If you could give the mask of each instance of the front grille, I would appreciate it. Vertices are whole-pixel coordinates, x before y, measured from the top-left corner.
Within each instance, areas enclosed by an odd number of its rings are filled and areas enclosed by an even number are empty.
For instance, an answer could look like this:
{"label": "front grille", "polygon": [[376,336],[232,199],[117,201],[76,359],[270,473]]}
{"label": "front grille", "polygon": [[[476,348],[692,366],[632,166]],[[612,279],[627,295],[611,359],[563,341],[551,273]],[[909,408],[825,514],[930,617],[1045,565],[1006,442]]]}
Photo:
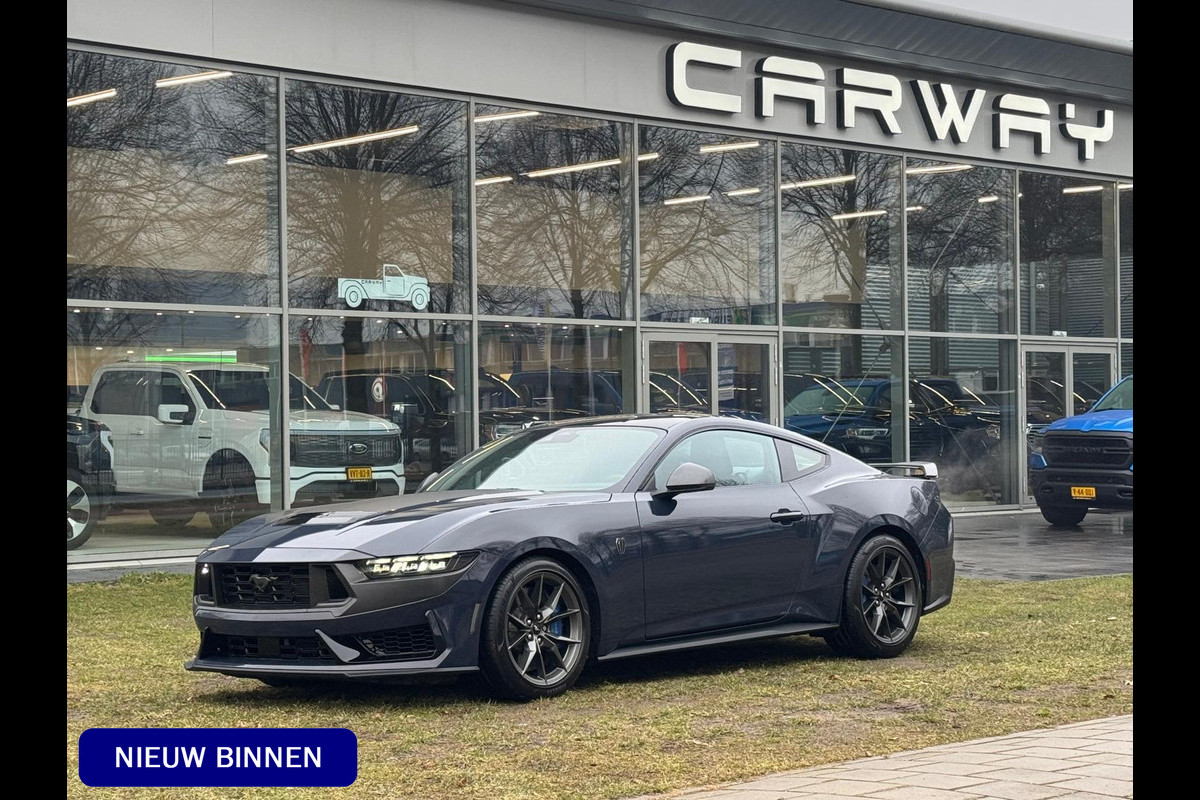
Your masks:
{"label": "front grille", "polygon": [[1056,433],[1047,433],[1044,438],[1042,454],[1047,463],[1054,467],[1100,467],[1127,468],[1132,460],[1132,439],[1118,436],[1082,435],[1067,435]]}
{"label": "front grille", "polygon": [[400,436],[398,432],[380,434],[376,433],[366,434],[349,433],[333,434],[291,433],[291,462],[293,466],[312,467],[387,466],[400,462],[402,453]]}
{"label": "front grille", "polygon": [[281,637],[262,637],[227,635],[214,635],[215,640],[212,644],[212,651],[216,656],[249,660],[266,659],[293,661],[326,662],[333,662],[337,659],[322,640],[315,636]]}
{"label": "front grille", "polygon": [[1049,476],[1054,482],[1079,486],[1114,485],[1123,486],[1128,484],[1128,479],[1121,474],[1101,473],[1056,473]]}
{"label": "front grille", "polygon": [[438,654],[438,645],[429,624],[423,624],[356,635],[354,638],[363,651],[373,657],[400,660],[410,660],[432,658]]}
{"label": "front grille", "polygon": [[307,608],[311,603],[309,565],[233,564],[215,565],[217,597],[216,601],[219,606],[238,607]]}

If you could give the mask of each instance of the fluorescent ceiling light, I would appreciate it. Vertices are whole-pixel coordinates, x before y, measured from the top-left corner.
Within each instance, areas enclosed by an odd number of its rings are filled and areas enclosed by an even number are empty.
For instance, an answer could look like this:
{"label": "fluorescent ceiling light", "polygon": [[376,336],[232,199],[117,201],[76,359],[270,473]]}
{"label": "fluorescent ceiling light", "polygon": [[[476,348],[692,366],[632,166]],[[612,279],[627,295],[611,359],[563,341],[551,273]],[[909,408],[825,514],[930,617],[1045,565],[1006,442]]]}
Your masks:
{"label": "fluorescent ceiling light", "polygon": [[675,205],[693,203],[706,201],[710,198],[710,194],[702,194],[704,195],[688,196],[668,199],[663,201],[663,205]]}
{"label": "fluorescent ceiling light", "polygon": [[925,210],[925,207],[921,205],[910,206],[906,207],[906,212],[919,212]]}
{"label": "fluorescent ceiling light", "polygon": [[699,152],[702,154],[756,148],[760,146],[760,141],[742,141],[729,143],[699,146]]}
{"label": "fluorescent ceiling light", "polygon": [[844,175],[825,178],[815,179],[781,184],[781,190],[800,189],[851,182],[856,180],[857,175]]}
{"label": "fluorescent ceiling light", "polygon": [[995,202],[1000,199],[998,195],[986,195],[978,198],[977,202],[982,204]]}
{"label": "fluorescent ceiling light", "polygon": [[540,116],[541,112],[529,110],[518,110],[477,116],[473,119],[476,123],[483,122],[499,121]]}
{"label": "fluorescent ceiling light", "polygon": [[961,164],[947,164],[943,165],[920,167],[906,169],[906,174],[911,175],[944,173],[964,171],[973,169],[973,165]]}
{"label": "fluorescent ceiling light", "polygon": [[414,133],[419,130],[418,124],[409,126],[372,133],[292,147],[288,149],[295,153],[302,153],[317,150],[363,143],[402,136]]}
{"label": "fluorescent ceiling light", "polygon": [[226,160],[226,165],[233,165],[257,161],[267,159],[269,156],[265,153],[257,153],[232,157],[231,157]]}
{"label": "fluorescent ceiling light", "polygon": [[1084,185],[1086,186],[1067,187],[1062,190],[1063,194],[1071,194],[1097,192],[1102,191],[1104,187],[1101,185]]}
{"label": "fluorescent ceiling light", "polygon": [[1117,187],[1120,191],[1127,190],[1133,190],[1133,183],[1119,183]]}
{"label": "fluorescent ceiling light", "polygon": [[882,209],[843,213],[831,215],[831,220],[846,220],[886,215],[887,211]]}
{"label": "fluorescent ceiling light", "polygon": [[656,152],[652,152],[648,153],[644,153],[637,156],[637,160],[640,162],[645,161],[650,161],[659,158],[660,154]]}
{"label": "fluorescent ceiling light", "polygon": [[761,192],[761,188],[744,188],[725,192],[724,194],[729,197],[744,196],[757,194]]}
{"label": "fluorescent ceiling light", "polygon": [[113,88],[103,90],[73,97],[67,98],[66,104],[68,108],[111,98],[117,96],[117,90]]}
{"label": "fluorescent ceiling light", "polygon": [[514,177],[510,175],[504,175],[500,176],[496,176],[476,179],[474,182],[476,186],[480,186],[508,182],[514,180]]}
{"label": "fluorescent ceiling light", "polygon": [[211,70],[186,75],[164,78],[159,79],[155,81],[156,88],[167,88],[187,84],[229,77],[234,74],[230,71]]}
{"label": "fluorescent ceiling light", "polygon": [[593,169],[615,166],[621,163],[621,158],[616,158],[599,161],[589,162],[566,166],[540,169],[522,173],[527,177],[540,177],[571,173]]}

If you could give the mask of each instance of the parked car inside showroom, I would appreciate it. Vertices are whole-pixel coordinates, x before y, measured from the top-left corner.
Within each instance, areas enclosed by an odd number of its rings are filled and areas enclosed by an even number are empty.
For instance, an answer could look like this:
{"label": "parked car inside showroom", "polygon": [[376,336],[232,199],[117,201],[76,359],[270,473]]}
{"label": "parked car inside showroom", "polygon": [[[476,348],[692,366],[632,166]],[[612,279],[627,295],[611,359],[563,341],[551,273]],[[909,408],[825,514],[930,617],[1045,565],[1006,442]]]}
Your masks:
{"label": "parked car inside showroom", "polygon": [[[86,392],[80,415],[110,427],[117,444],[113,465],[116,487],[126,504],[146,506],[157,523],[184,524],[202,507],[215,527],[223,529],[271,504],[271,392],[274,385],[267,366],[244,363],[179,362],[115,362],[98,367]],[[398,425],[370,415],[336,410],[297,377],[290,376],[290,404],[291,501],[303,503],[352,496],[403,493],[403,448]]]}
{"label": "parked car inside showroom", "polygon": [[112,466],[114,452],[110,429],[102,423],[75,415],[67,414],[67,476],[66,481],[67,513],[67,550],[80,548],[92,535],[98,522],[107,514],[115,488]]}
{"label": "parked car inside showroom", "polygon": [[499,696],[524,699],[555,696],[571,688],[588,662],[801,633],[822,636],[836,652],[865,658],[894,657],[910,646],[921,616],[949,604],[954,584],[953,519],[940,498],[933,464],[890,465],[886,473],[819,442],[773,426],[737,418],[673,414],[620,416],[543,424],[496,440],[459,460],[413,495],[273,513],[247,521],[215,540],[196,560],[193,608],[201,642],[187,669],[254,678],[276,685],[323,678],[372,678],[481,672]]}

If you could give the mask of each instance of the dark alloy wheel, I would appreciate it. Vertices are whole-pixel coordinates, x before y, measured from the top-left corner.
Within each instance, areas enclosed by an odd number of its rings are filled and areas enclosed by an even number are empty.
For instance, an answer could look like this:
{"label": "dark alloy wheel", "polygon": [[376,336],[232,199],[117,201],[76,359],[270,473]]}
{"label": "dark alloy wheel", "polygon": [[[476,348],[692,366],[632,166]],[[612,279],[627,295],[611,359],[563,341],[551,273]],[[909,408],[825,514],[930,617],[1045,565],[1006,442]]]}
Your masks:
{"label": "dark alloy wheel", "polygon": [[1082,505],[1052,505],[1038,506],[1046,522],[1055,527],[1075,527],[1083,520],[1088,512],[1088,506]]}
{"label": "dark alloy wheel", "polygon": [[827,641],[837,653],[866,658],[884,658],[897,656],[908,647],[916,633],[923,603],[920,577],[914,560],[905,545],[893,536],[884,534],[868,539],[852,559],[845,586],[842,621],[838,629],[826,636]]}
{"label": "dark alloy wheel", "polygon": [[82,476],[74,470],[67,470],[67,550],[80,548],[90,537],[96,524],[98,508]]}
{"label": "dark alloy wheel", "polygon": [[555,696],[568,690],[576,681],[587,659],[590,646],[590,615],[583,590],[574,576],[558,562],[543,558],[531,558],[517,564],[499,580],[489,602],[483,630],[481,666],[486,678],[499,693],[515,699],[530,699]]}
{"label": "dark alloy wheel", "polygon": [[222,451],[214,456],[207,467],[204,482],[204,493],[211,503],[206,510],[211,526],[222,532],[260,512],[255,487],[253,470],[243,457],[236,453]]}

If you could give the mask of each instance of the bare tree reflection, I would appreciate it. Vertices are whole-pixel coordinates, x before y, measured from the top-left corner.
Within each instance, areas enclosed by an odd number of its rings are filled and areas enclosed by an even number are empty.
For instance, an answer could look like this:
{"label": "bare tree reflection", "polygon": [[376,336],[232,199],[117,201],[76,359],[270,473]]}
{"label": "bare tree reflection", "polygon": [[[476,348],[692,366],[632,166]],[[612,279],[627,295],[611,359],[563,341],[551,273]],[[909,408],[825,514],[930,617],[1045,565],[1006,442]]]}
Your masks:
{"label": "bare tree reflection", "polygon": [[643,126],[640,130],[639,152],[646,160],[641,163],[641,283],[644,318],[686,320],[689,315],[708,316],[711,322],[773,322],[774,298],[774,206],[773,153],[770,142],[755,142],[755,146],[738,149],[701,152],[701,146],[753,141],[677,129]]}
{"label": "bare tree reflection", "polygon": [[67,96],[116,88],[116,97],[67,109],[67,238],[68,294],[73,297],[146,301],[277,304],[278,286],[276,265],[275,226],[269,224],[269,210],[277,204],[272,158],[234,166],[226,163],[233,156],[265,152],[274,115],[274,82],[266,78],[239,74],[220,79],[157,89],[157,79],[201,71],[194,67],[75,51],[67,52]]}

